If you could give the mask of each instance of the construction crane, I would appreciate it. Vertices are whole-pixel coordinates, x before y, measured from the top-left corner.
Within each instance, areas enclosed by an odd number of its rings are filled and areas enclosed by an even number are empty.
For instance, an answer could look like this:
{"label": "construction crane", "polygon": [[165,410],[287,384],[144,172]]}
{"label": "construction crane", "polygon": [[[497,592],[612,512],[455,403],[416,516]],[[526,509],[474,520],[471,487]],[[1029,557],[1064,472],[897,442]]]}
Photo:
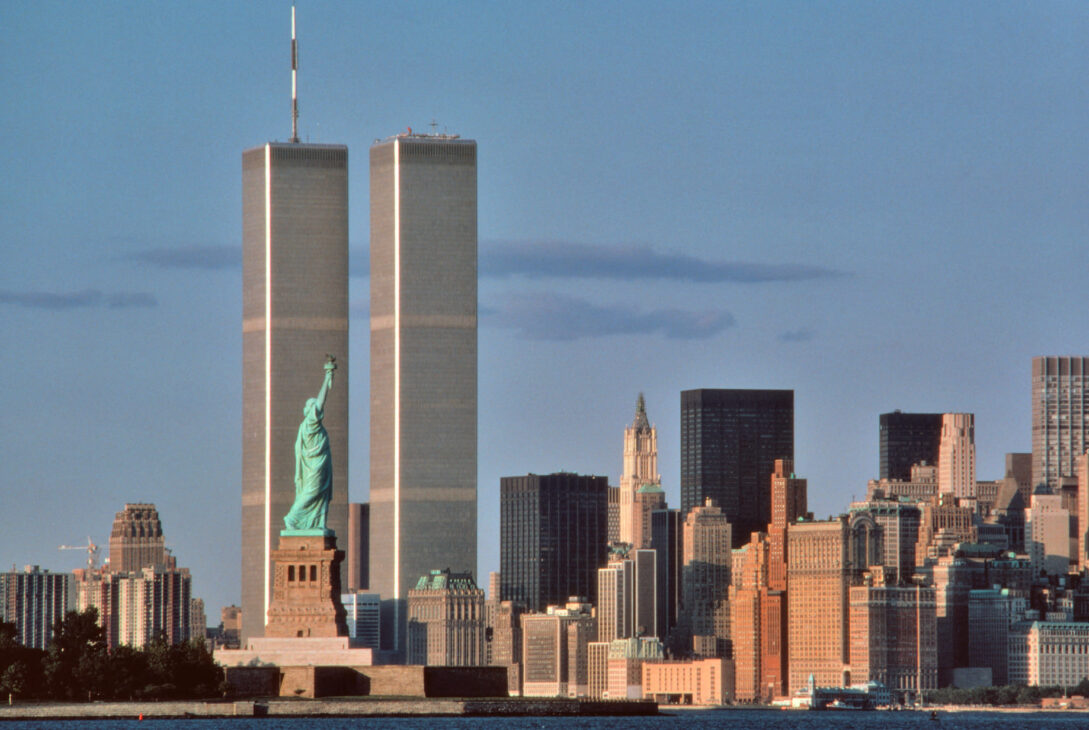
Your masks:
{"label": "construction crane", "polygon": [[79,546],[62,545],[57,549],[64,550],[85,550],[87,553],[87,570],[94,570],[96,566],[97,557],[99,548],[88,535],[86,545]]}

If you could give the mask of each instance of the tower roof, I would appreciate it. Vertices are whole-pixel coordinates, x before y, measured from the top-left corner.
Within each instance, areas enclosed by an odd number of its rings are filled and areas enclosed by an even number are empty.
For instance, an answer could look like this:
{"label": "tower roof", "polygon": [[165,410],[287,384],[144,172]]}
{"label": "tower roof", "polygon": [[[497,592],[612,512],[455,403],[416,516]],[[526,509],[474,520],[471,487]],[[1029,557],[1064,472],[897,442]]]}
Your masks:
{"label": "tower roof", "polygon": [[650,425],[646,414],[644,394],[641,391],[638,395],[636,407],[635,416],[633,423],[633,427],[638,430],[650,430]]}

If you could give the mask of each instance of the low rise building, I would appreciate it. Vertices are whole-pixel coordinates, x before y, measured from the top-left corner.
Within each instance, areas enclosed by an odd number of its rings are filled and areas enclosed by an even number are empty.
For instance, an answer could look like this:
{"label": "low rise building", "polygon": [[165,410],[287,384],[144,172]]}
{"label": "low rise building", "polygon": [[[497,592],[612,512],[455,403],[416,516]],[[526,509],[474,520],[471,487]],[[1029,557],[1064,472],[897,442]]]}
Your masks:
{"label": "low rise building", "polygon": [[642,697],[664,704],[717,706],[732,702],[733,698],[729,688],[733,686],[732,663],[729,659],[718,657],[684,661],[647,661],[642,664]]}

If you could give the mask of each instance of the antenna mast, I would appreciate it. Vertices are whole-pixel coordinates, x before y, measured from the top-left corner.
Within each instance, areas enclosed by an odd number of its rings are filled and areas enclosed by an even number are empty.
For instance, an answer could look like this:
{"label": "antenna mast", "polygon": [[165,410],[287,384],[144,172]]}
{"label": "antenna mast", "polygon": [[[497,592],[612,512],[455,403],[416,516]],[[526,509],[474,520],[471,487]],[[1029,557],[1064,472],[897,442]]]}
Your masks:
{"label": "antenna mast", "polygon": [[296,36],[295,7],[293,3],[292,10],[291,41],[292,88],[292,132],[291,143],[299,143],[297,124],[298,120],[297,87],[297,45]]}

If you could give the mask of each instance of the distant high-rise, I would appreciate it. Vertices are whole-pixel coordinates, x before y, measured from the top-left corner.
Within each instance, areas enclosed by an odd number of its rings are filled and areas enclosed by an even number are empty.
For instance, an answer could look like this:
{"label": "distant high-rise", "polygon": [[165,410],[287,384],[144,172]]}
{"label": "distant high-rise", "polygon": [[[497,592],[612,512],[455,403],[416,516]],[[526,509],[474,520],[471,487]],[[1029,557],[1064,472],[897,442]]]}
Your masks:
{"label": "distant high-rise", "polygon": [[747,542],[752,532],[765,530],[770,520],[770,479],[776,459],[794,459],[794,394],[792,390],[724,390],[703,389],[684,391],[681,395],[681,508],[685,514],[709,498],[724,512],[732,527],[734,548]]}
{"label": "distant high-rise", "polygon": [[682,622],[692,639],[691,650],[698,656],[729,656],[729,643],[730,637],[728,592],[731,581],[732,556],[731,551],[731,526],[720,508],[711,504],[709,498],[707,504],[696,507],[688,513],[683,529],[684,538],[684,563],[682,577]]}
{"label": "distant high-rise", "polygon": [[306,400],[318,392],[326,353],[338,358],[337,382],[327,396],[323,423],[329,435],[334,486],[326,523],[342,541],[347,539],[348,449],[348,152],[345,146],[271,142],[243,152],[243,260],[242,567],[243,640],[263,635],[272,593],[273,569],[270,552],[276,548],[284,517],[295,499],[295,457],[293,447]]}
{"label": "distant high-rise", "polygon": [[441,666],[485,666],[485,595],[469,573],[453,573],[449,570],[433,570],[426,576],[422,576],[408,594],[407,605],[407,645],[406,662],[410,664]]}
{"label": "distant high-rise", "polygon": [[942,428],[942,413],[904,413],[897,410],[879,415],[879,448],[880,452],[879,479],[906,481],[911,480],[911,466],[923,462],[933,465],[938,462]]}
{"label": "distant high-rise", "polygon": [[681,580],[683,568],[684,552],[683,544],[684,530],[684,519],[679,509],[659,509],[651,512],[651,548],[655,551],[657,564],[656,571],[658,583],[657,593],[658,599],[658,607],[656,612],[658,623],[656,634],[661,641],[666,642],[677,623],[681,604],[682,588]]}
{"label": "distant high-rise", "polygon": [[649,547],[650,536],[649,513],[652,509],[659,508],[664,500],[664,494],[661,489],[661,478],[657,471],[657,428],[650,425],[646,412],[644,396],[640,393],[637,400],[634,421],[624,431],[623,471],[620,480],[620,528],[619,540],[639,548]]}
{"label": "distant high-rise", "polygon": [[500,599],[520,602],[530,611],[542,612],[550,605],[562,605],[574,595],[596,604],[597,584],[597,569],[607,563],[607,478],[566,473],[501,478],[500,502]]}
{"label": "distant high-rise", "polygon": [[1035,357],[1032,362],[1032,485],[1045,484],[1058,493],[1064,479],[1076,479],[1076,458],[1087,451],[1089,444],[1089,356]]}
{"label": "distant high-rise", "polygon": [[444,135],[416,135],[409,133],[378,142],[370,150],[371,235],[370,244],[370,419],[370,502],[371,508],[370,589],[383,596],[383,648],[404,651],[406,592],[435,566],[449,567],[453,572],[476,574],[477,541],[477,149],[475,141]]}
{"label": "distant high-rise", "polygon": [[947,413],[942,415],[942,425],[938,464],[939,492],[951,494],[958,498],[976,498],[976,473],[974,431],[974,415],[969,413]]}
{"label": "distant high-rise", "polygon": [[164,567],[167,561],[167,557],[160,518],[154,504],[126,504],[123,511],[116,513],[109,542],[109,569],[113,572],[135,572],[147,567]]}
{"label": "distant high-rise", "polygon": [[73,577],[70,573],[52,573],[40,570],[39,566],[26,566],[24,570],[0,573],[0,620],[15,624],[15,640],[24,647],[45,650],[52,639],[53,625],[76,606]]}

